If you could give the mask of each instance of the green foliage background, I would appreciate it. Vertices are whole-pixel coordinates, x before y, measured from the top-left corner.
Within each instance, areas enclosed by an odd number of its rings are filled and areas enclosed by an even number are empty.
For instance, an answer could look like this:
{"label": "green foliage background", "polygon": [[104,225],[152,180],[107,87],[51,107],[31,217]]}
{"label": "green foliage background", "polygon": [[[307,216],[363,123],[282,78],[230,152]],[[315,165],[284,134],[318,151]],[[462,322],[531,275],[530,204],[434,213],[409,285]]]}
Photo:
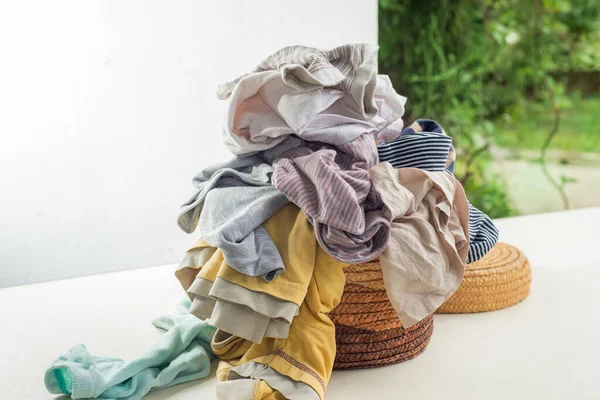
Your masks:
{"label": "green foliage background", "polygon": [[553,80],[550,72],[597,69],[600,64],[600,0],[379,0],[379,63],[381,72],[389,75],[397,91],[408,97],[407,110],[408,123],[417,118],[429,118],[437,120],[454,140],[457,151],[457,174],[474,204],[492,217],[514,215],[503,178],[491,172],[489,151],[502,133],[499,122],[518,118],[526,103],[534,101],[547,108],[560,123],[560,110],[569,107],[563,83]]}

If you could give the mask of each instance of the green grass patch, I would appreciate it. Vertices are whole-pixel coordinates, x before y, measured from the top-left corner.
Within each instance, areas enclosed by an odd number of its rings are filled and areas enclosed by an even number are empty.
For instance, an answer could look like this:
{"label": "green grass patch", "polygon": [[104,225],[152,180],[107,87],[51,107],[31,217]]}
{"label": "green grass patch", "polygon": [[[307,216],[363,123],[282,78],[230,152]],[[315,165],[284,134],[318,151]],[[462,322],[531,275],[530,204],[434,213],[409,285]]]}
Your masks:
{"label": "green grass patch", "polygon": [[[584,98],[571,98],[572,106],[562,111],[559,131],[549,148],[563,150],[600,153],[600,96]],[[517,148],[539,150],[542,146],[553,126],[554,120],[551,109],[547,106],[537,103],[529,103],[519,112],[519,116],[513,122],[500,124],[496,139],[499,146],[507,148]]]}

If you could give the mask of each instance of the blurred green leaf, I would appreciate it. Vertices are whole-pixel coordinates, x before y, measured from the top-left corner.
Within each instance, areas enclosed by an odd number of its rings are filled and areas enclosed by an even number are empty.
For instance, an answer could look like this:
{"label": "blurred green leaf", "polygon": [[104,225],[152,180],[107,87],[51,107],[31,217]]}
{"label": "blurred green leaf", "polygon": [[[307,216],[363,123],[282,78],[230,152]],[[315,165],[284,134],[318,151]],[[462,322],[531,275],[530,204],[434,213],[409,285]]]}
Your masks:
{"label": "blurred green leaf", "polygon": [[563,175],[561,175],[559,179],[560,179],[561,184],[564,185],[571,183],[576,183],[577,181],[577,179]]}

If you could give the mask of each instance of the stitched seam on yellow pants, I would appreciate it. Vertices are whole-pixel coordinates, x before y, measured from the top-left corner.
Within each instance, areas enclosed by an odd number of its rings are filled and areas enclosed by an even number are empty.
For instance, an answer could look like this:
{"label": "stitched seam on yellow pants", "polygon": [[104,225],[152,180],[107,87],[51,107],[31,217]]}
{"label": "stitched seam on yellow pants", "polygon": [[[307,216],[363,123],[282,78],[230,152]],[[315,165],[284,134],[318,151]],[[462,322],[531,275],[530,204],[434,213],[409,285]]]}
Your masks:
{"label": "stitched seam on yellow pants", "polygon": [[272,353],[272,354],[277,356],[281,358],[295,367],[307,373],[316,379],[319,383],[324,391],[326,390],[325,385],[321,377],[314,371],[308,367],[294,359],[282,351],[278,350]]}
{"label": "stitched seam on yellow pants", "polygon": [[258,398],[258,388],[260,381],[261,380],[253,379],[252,394],[251,392],[250,400],[254,400]]}

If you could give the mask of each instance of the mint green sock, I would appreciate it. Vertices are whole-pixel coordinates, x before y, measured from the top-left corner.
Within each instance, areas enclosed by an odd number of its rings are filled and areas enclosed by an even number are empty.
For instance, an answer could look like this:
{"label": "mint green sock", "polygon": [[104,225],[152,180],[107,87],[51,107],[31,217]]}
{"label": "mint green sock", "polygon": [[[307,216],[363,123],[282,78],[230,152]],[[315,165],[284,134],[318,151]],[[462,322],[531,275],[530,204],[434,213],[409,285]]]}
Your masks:
{"label": "mint green sock", "polygon": [[73,399],[88,399],[92,398],[130,400],[139,400],[151,390],[168,387],[180,383],[209,376],[210,370],[210,360],[215,357],[210,348],[210,342],[216,329],[188,312],[190,301],[186,300],[179,308],[175,315],[156,319],[152,324],[157,328],[166,331],[161,341],[140,357],[128,362],[115,358],[91,356],[84,345],[77,345],[53,362],[45,373],[44,382],[48,391],[53,394],[68,394]]}

